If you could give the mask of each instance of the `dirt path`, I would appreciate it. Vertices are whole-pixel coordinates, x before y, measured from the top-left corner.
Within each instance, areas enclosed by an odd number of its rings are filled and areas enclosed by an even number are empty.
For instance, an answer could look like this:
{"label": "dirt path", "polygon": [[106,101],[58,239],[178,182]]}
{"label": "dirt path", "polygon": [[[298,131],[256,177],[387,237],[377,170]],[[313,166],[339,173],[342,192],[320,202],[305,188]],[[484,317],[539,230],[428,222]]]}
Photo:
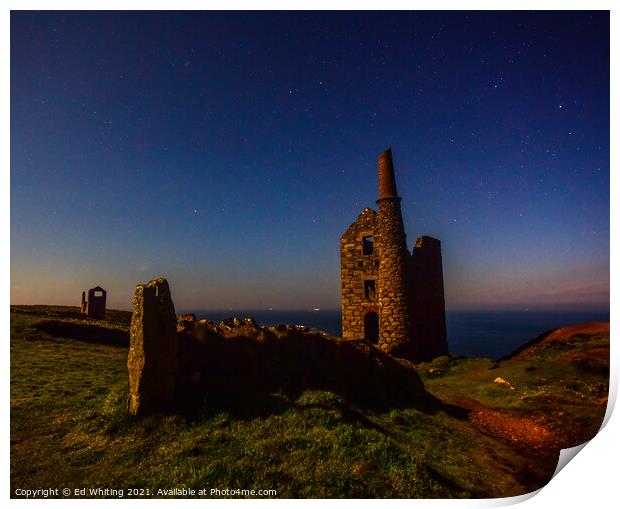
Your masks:
{"label": "dirt path", "polygon": [[517,416],[507,412],[493,409],[474,399],[465,396],[452,399],[448,403],[469,409],[468,421],[481,432],[509,443],[520,448],[544,453],[554,453],[563,447],[563,440],[555,433],[549,429],[542,423],[533,418]]}

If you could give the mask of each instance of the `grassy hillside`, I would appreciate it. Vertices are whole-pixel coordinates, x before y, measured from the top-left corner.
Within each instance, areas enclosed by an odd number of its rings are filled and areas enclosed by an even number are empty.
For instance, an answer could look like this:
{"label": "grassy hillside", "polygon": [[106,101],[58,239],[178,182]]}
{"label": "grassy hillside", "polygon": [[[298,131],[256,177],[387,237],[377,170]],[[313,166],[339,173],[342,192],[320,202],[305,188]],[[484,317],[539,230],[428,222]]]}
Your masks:
{"label": "grassy hillside", "polygon": [[[355,406],[336,393],[308,390],[295,399],[276,393],[239,406],[235,401],[212,401],[205,410],[190,415],[172,414],[133,419],[125,413],[127,394],[127,350],[121,343],[106,340],[128,327],[129,313],[110,313],[108,324],[82,319],[73,308],[17,307],[11,309],[11,488],[147,488],[157,497],[157,490],[185,487],[206,488],[276,489],[278,497],[492,497],[524,494],[545,484],[553,472],[560,447],[575,445],[595,435],[606,408],[609,334],[582,334],[537,350],[528,357],[495,363],[487,359],[457,359],[444,357],[418,367],[428,390],[451,405],[435,412],[409,408],[381,411]],[[89,337],[79,337],[79,327],[49,323],[85,324],[106,330],[87,329]],[[492,382],[499,376],[513,385],[514,389]]]}

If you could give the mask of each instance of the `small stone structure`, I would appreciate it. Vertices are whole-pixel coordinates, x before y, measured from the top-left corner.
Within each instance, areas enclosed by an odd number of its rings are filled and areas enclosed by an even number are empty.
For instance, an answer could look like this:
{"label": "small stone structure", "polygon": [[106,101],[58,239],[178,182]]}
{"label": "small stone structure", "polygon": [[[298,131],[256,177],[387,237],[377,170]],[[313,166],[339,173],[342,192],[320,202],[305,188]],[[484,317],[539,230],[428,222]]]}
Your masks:
{"label": "small stone structure", "polygon": [[176,316],[167,280],[160,278],[143,285],[137,285],[132,303],[133,311],[130,329],[130,346],[128,356],[129,392],[128,409],[133,415],[144,414],[173,406],[178,363],[178,342],[176,330]]}
{"label": "small stone structure", "polygon": [[86,292],[82,292],[80,311],[83,314],[87,314],[89,317],[97,319],[105,319],[106,301],[107,292],[99,286],[88,290],[88,300],[86,300]]}
{"label": "small stone structure", "polygon": [[365,208],[340,238],[342,305],[342,333],[344,339],[365,339],[377,344],[385,352],[415,361],[429,360],[436,356],[448,353],[446,333],[442,265],[440,241],[428,236],[418,238],[412,253],[408,252],[400,204],[401,200],[397,193],[391,150],[387,149],[379,156],[379,186],[378,213],[369,208]]}

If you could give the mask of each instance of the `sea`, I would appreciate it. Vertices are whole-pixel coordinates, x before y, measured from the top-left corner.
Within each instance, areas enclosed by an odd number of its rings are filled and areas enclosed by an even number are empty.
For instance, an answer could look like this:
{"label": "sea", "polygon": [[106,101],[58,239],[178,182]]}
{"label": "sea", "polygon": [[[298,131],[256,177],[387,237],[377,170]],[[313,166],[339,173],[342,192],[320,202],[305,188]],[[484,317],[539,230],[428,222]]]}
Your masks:
{"label": "sea", "polygon": [[[546,311],[536,310],[502,311],[459,311],[446,311],[446,320],[449,350],[451,354],[472,357],[487,357],[497,359],[509,354],[518,347],[542,333],[552,329],[581,322],[598,321],[609,322],[609,310]],[[222,311],[202,310],[179,310],[179,313],[194,313],[198,319],[207,319],[217,322],[229,317],[242,317],[251,316],[261,325],[269,326],[279,324],[303,325],[321,330],[336,336],[341,336],[341,310],[290,311],[278,310],[226,310]]]}

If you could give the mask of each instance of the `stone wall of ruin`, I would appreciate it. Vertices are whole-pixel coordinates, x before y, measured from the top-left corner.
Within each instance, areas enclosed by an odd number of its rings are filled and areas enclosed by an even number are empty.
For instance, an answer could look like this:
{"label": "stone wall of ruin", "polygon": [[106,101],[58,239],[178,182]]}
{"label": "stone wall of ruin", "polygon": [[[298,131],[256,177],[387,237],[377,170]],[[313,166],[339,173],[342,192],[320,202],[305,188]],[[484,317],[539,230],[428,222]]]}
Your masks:
{"label": "stone wall of ruin", "polygon": [[[378,283],[375,283],[375,298],[365,298],[364,283],[366,279],[377,281],[379,272],[380,250],[376,241],[376,229],[377,213],[370,208],[366,208],[340,238],[342,309],[342,338],[347,339],[364,339],[364,316],[369,311],[378,312],[378,302],[377,295]],[[375,238],[374,246],[372,255],[363,255],[363,239],[370,236]]]}
{"label": "stone wall of ruin", "polygon": [[271,327],[261,327],[251,318],[229,318],[217,324],[206,320],[197,320],[194,315],[181,315],[177,321],[167,281],[161,278],[136,287],[130,331],[130,348],[128,356],[129,394],[128,411],[136,416],[166,411],[200,411],[206,408],[231,408],[244,409],[248,404],[255,405],[257,401],[267,401],[271,393],[278,392],[294,400],[306,390],[320,390],[333,392],[359,406],[368,405],[378,408],[434,403],[435,399],[425,391],[424,386],[412,364],[401,359],[395,359],[364,341],[343,341],[320,331],[301,326],[278,325]]}
{"label": "stone wall of ruin", "polygon": [[88,290],[88,300],[86,306],[85,306],[87,314],[89,317],[97,319],[105,319],[106,305],[106,291],[100,287],[96,287]]}
{"label": "stone wall of ruin", "polygon": [[[418,238],[412,254],[408,252],[391,151],[387,149],[379,157],[379,188],[378,213],[366,208],[341,237],[342,330],[344,339],[364,338],[364,316],[371,310],[379,314],[379,347],[385,352],[414,361],[428,360],[448,353],[446,329],[441,249],[439,240],[426,236]],[[363,255],[363,237],[374,235],[374,251],[372,256]],[[376,280],[374,298],[369,301],[364,290],[364,281],[371,278]]]}
{"label": "stone wall of ruin", "polygon": [[413,348],[412,357],[417,361],[428,361],[435,357],[448,354],[448,349],[446,328],[443,275],[441,249],[441,244],[439,240],[428,236],[422,236],[417,239],[411,255],[409,288],[411,316],[412,348]]}

